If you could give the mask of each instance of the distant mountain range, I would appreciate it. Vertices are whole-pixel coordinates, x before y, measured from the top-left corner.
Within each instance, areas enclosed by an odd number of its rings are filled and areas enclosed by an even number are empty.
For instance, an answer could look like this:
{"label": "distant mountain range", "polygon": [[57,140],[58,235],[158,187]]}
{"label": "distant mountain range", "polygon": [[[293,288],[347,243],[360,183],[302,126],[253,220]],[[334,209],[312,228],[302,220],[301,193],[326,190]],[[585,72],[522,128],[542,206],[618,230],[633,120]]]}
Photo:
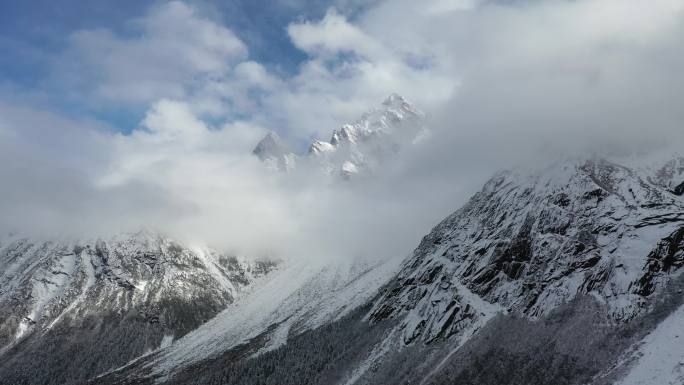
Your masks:
{"label": "distant mountain range", "polygon": [[[461,209],[447,215],[405,260],[338,260],[257,261],[225,254],[205,247],[191,247],[150,232],[117,236],[107,240],[49,241],[11,237],[0,240],[0,384],[464,384],[684,384],[684,333],[684,157],[660,153],[660,160],[638,157],[617,159],[596,157],[564,159],[530,169],[512,169],[497,173]],[[379,108],[333,132],[330,142],[313,141],[308,154],[296,155],[274,134],[269,134],[255,147],[254,154],[284,172],[308,161],[344,178],[374,169],[425,133],[424,114],[394,94]]]}
{"label": "distant mountain range", "polygon": [[380,106],[365,113],[353,123],[343,125],[333,132],[329,141],[314,140],[310,145],[307,154],[297,154],[274,132],[269,132],[256,146],[253,153],[270,166],[283,171],[289,171],[295,168],[297,163],[304,162],[314,163],[328,173],[347,178],[359,173],[377,168],[384,161],[396,155],[403,146],[410,145],[426,133],[425,122],[425,114],[400,96],[392,93]]}

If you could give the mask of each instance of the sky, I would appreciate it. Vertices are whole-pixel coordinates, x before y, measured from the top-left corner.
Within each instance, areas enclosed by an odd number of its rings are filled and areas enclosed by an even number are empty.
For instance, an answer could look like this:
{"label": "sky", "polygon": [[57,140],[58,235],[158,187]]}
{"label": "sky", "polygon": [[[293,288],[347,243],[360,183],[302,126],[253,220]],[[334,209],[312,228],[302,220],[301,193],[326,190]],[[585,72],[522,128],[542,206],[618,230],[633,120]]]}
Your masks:
{"label": "sky", "polygon": [[[20,87],[49,94],[51,107],[59,108],[60,112],[78,116],[86,114],[105,121],[117,130],[130,131],[144,115],[145,106],[131,105],[124,106],[114,105],[100,106],[96,109],[91,106],[85,106],[79,101],[63,101],[64,84],[54,84],[55,61],[70,47],[72,38],[80,32],[104,29],[123,37],[138,35],[141,31],[133,22],[154,10],[159,10],[165,2],[148,0],[138,1],[124,0],[115,2],[100,0],[89,1],[69,0],[58,2],[43,0],[24,2],[7,0],[1,2],[0,27],[0,50],[5,53],[0,58],[0,72],[6,88]],[[187,4],[217,24],[230,26],[230,30],[249,46],[249,56],[275,73],[282,74],[293,74],[300,63],[306,59],[305,53],[298,50],[284,32],[290,22],[299,19],[321,17],[334,3],[320,1],[270,0],[234,1],[197,1]],[[335,4],[343,6],[347,14],[352,15],[372,2],[359,2],[346,1]]]}
{"label": "sky", "polygon": [[[211,244],[246,255],[403,256],[440,220],[464,203],[493,172],[515,164],[547,162],[561,153],[615,152],[630,153],[663,148],[682,149],[684,101],[684,0],[485,0],[189,1],[0,1],[0,230],[51,236],[69,234],[86,237],[150,228],[190,241]],[[327,139],[333,130],[377,105],[393,92],[404,96],[427,114],[430,138],[407,150],[371,178],[346,183],[311,171],[282,174],[267,169],[250,152],[267,132],[274,131],[302,153],[313,139]]]}

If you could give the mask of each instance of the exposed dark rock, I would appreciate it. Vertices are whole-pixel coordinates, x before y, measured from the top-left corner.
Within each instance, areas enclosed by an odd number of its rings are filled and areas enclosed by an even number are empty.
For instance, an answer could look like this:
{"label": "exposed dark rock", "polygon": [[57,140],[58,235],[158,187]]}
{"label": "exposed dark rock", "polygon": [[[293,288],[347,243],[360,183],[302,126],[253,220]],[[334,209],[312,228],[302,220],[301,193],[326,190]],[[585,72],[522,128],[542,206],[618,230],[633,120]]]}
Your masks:
{"label": "exposed dark rock", "polygon": [[684,265],[684,227],[682,227],[660,242],[654,250],[649,254],[647,264],[645,268],[645,273],[638,281],[635,287],[634,292],[642,296],[649,296],[655,291],[657,284],[657,279],[665,274],[670,272],[674,269],[678,269]]}
{"label": "exposed dark rock", "polygon": [[684,195],[684,182],[681,182],[680,184],[676,186],[673,190],[673,193],[678,196],[680,196]]}

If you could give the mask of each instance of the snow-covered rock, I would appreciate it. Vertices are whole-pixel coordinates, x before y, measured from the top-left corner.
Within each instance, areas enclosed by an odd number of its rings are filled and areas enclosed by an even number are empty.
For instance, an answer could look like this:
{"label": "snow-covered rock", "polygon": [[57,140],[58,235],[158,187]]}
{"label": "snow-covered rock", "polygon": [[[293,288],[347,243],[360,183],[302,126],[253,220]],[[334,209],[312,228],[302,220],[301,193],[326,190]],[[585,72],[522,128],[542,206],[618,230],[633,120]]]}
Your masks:
{"label": "snow-covered rock", "polygon": [[359,173],[363,169],[373,169],[379,166],[386,159],[396,155],[400,148],[414,141],[424,129],[424,121],[425,115],[399,95],[392,94],[380,106],[362,115],[361,118],[350,124],[344,124],[340,129],[333,131],[331,138],[328,142],[316,141],[310,147],[309,154],[313,155],[330,173],[340,173],[344,178]]}
{"label": "snow-covered rock", "polygon": [[[177,338],[209,319],[234,301],[248,285],[274,268],[274,263],[254,261],[217,252],[205,247],[190,247],[157,234],[143,231],[138,233],[119,235],[108,239],[59,241],[39,241],[27,238],[9,237],[0,240],[0,306],[2,314],[0,318],[0,347],[3,351],[34,334],[39,336],[53,329],[78,328],[88,319],[104,316],[120,319],[139,319],[158,326],[161,331],[172,338]],[[149,348],[155,348],[156,341],[151,340]],[[194,312],[188,317],[186,311]]]}
{"label": "snow-covered rock", "polygon": [[279,169],[291,170],[295,164],[295,159],[312,163],[328,173],[348,178],[365,170],[372,170],[380,166],[386,159],[396,156],[401,147],[409,145],[422,135],[425,130],[425,114],[419,110],[399,95],[392,94],[380,106],[365,113],[355,122],[343,125],[338,130],[334,130],[329,141],[314,140],[309,147],[306,155],[296,156],[273,134],[268,134],[255,148],[254,153],[262,160],[279,165]]}
{"label": "snow-covered rock", "polygon": [[681,173],[669,162],[657,168],[629,168],[601,158],[585,161],[560,162],[532,172],[510,171],[498,173],[462,208],[445,219],[426,236],[372,310],[372,319],[403,318],[404,342],[409,343],[418,339],[428,341],[457,335],[488,314],[479,301],[483,300],[505,311],[533,319],[544,316],[580,294],[589,294],[605,304],[610,319],[616,322],[628,321],[644,311],[648,298],[656,293],[684,264],[684,201],[672,187],[682,182]]}
{"label": "snow-covered rock", "polygon": [[269,132],[256,146],[253,151],[253,154],[257,156],[262,161],[266,163],[273,168],[282,171],[291,171],[296,165],[297,156],[291,150],[287,144],[274,132]]}

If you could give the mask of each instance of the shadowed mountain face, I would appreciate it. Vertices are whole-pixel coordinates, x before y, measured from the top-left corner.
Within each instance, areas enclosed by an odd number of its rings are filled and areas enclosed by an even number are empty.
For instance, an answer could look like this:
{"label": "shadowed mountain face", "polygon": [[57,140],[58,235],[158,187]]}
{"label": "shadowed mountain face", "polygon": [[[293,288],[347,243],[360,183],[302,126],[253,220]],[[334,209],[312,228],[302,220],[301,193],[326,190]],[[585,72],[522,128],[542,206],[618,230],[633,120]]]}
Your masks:
{"label": "shadowed mountain face", "polygon": [[[288,330],[285,343],[263,350],[273,338],[282,338],[278,321],[261,327],[262,332],[238,343],[222,345],[205,359],[164,371],[154,369],[164,364],[185,342],[93,381],[97,384],[167,383],[172,384],[378,384],[612,384],[635,377],[634,368],[647,371],[650,364],[639,350],[653,345],[666,323],[671,330],[684,300],[681,268],[684,264],[684,203],[674,188],[682,182],[681,158],[659,164],[624,165],[600,159],[560,162],[531,172],[513,171],[498,173],[463,207],[434,228],[375,297],[342,318],[332,318],[327,322]],[[309,294],[312,300],[320,298],[322,288]],[[212,336],[205,331],[203,336],[209,344]],[[279,319],[288,319],[286,308]],[[333,289],[327,300],[337,297]]]}
{"label": "shadowed mountain face", "polygon": [[108,240],[61,242],[54,241],[38,242],[27,239],[4,239],[0,245],[0,262],[3,266],[0,293],[0,383],[56,384],[83,383],[86,379],[122,365],[135,358],[169,344],[213,317],[236,299],[245,288],[274,268],[273,263],[249,261],[203,248],[191,248],[155,234],[142,232],[134,235],[123,235]]}

